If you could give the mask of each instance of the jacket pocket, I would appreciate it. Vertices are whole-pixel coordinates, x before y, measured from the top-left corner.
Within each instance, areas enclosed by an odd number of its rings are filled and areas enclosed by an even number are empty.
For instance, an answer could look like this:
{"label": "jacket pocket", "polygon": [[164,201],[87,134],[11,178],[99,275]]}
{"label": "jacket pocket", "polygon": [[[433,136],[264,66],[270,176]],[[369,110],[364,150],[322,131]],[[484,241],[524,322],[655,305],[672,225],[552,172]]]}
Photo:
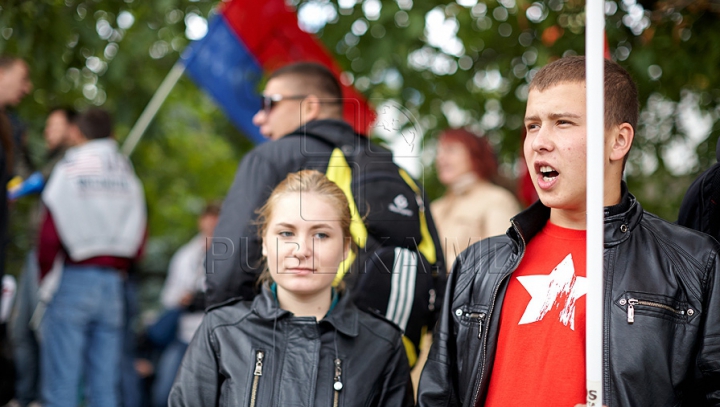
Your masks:
{"label": "jacket pocket", "polygon": [[[467,336],[468,341],[474,337],[479,340],[482,336],[485,327],[486,317],[487,316],[486,307],[468,306],[462,306],[457,308],[453,312],[454,316],[460,330],[459,334],[465,336]],[[462,329],[467,331],[463,334]]]}
{"label": "jacket pocket", "polygon": [[698,311],[689,306],[687,301],[677,299],[663,295],[628,291],[615,300],[615,304],[626,312],[628,324],[633,324],[641,316],[646,316],[667,319],[679,323],[686,323],[698,315]]}
{"label": "jacket pocket", "polygon": [[263,367],[266,353],[262,350],[255,350],[255,367],[253,371],[253,375],[251,379],[251,383],[250,398],[249,407],[255,407],[262,404],[258,404],[258,391],[262,376],[263,376]]}

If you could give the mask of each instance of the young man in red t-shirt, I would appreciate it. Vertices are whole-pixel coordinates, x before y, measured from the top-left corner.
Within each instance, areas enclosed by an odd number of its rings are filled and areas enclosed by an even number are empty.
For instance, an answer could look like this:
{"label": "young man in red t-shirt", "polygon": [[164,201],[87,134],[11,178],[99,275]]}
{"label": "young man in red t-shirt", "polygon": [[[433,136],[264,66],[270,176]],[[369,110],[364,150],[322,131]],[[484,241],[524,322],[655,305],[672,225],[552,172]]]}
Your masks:
{"label": "young man in red t-shirt", "polygon": [[[418,406],[574,406],[585,402],[585,301],[588,288],[585,276],[586,182],[586,149],[587,125],[584,57],[567,57],[554,62],[539,71],[530,84],[525,120],[524,155],[540,200],[512,219],[507,235],[490,238],[473,245],[459,256],[449,277],[445,300],[428,360],[419,383]],[[707,236],[671,224],[643,211],[622,180],[625,161],[633,141],[638,118],[637,88],[627,72],[615,63],[605,60],[604,204],[605,208],[604,371],[604,402],[609,406],[720,406],[720,265],[717,243]]]}

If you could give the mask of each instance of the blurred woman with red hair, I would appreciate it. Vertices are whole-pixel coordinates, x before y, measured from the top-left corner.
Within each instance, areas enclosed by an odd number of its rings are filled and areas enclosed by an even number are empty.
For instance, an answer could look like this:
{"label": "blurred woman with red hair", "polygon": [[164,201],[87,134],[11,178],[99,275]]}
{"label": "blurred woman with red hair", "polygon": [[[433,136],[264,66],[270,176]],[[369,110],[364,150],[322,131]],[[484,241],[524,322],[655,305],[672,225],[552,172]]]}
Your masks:
{"label": "blurred woman with red hair", "polygon": [[510,225],[509,219],[519,212],[520,208],[516,199],[509,191],[493,183],[497,175],[498,165],[492,147],[486,138],[476,135],[465,129],[449,129],[441,134],[437,148],[436,167],[439,180],[447,188],[445,194],[431,204],[431,211],[442,243],[448,270],[450,269],[456,257],[470,245],[487,237],[504,234]]}

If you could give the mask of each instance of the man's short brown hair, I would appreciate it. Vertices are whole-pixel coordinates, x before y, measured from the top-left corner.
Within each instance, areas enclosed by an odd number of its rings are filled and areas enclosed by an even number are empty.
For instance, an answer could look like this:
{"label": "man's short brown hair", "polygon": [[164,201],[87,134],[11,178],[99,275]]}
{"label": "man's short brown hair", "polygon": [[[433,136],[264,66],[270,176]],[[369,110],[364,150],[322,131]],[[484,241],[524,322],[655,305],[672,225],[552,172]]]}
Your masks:
{"label": "man's short brown hair", "polygon": [[85,138],[89,140],[107,138],[112,137],[112,129],[113,125],[111,115],[106,110],[98,108],[90,108],[79,116],[76,121],[76,125]]}
{"label": "man's short brown hair", "polygon": [[[636,131],[638,117],[639,105],[637,88],[629,73],[622,67],[616,63],[605,59],[604,68],[605,125],[606,129],[623,123],[629,123]],[[529,90],[543,91],[553,86],[563,83],[586,82],[585,56],[573,56],[562,58],[551,63],[539,70],[530,83]]]}
{"label": "man's short brown hair", "polygon": [[342,115],[343,104],[342,93],[342,89],[337,79],[330,69],[318,63],[310,62],[299,62],[290,64],[276,70],[269,76],[268,80],[281,77],[293,77],[298,79],[298,85],[302,91],[308,94],[314,94],[320,98],[328,98],[330,103],[335,106],[339,107],[339,114]]}
{"label": "man's short brown hair", "polygon": [[207,202],[200,215],[201,217],[208,216],[219,216],[221,211],[222,205],[221,201],[212,200]]}

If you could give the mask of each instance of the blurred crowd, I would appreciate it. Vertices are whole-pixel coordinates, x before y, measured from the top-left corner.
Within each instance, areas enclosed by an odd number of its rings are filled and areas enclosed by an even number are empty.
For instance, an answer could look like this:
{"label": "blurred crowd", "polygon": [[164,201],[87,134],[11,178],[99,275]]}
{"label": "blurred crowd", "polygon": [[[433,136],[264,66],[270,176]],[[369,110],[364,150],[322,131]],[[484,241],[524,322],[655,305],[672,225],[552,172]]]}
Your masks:
{"label": "blurred crowd", "polygon": [[[532,84],[526,120],[525,160],[540,200],[523,211],[515,193],[503,187],[493,146],[485,136],[464,128],[443,130],[436,141],[436,173],[446,192],[430,203],[420,185],[394,163],[392,153],[357,132],[344,120],[340,85],[329,69],[314,63],[295,63],[270,74],[254,122],[268,141],[244,155],[224,202],[209,201],[197,216],[197,234],[173,255],[158,302],[163,311],[139,324],[140,264],[149,233],[144,189],[129,159],[118,149],[111,112],[93,107],[78,111],[62,106],[48,111],[43,134],[47,154],[39,165],[28,158],[26,126],[11,111],[33,89],[28,65],[22,59],[0,56],[0,179],[7,189],[0,203],[0,278],[3,282],[3,300],[0,310],[0,405],[93,406],[306,405],[345,405],[356,399],[367,405],[430,406],[472,400],[473,405],[507,405],[517,396],[515,378],[554,401],[554,375],[562,376],[561,399],[582,401],[584,376],[576,374],[584,361],[584,307],[574,306],[585,294],[585,190],[584,137],[570,137],[584,117],[574,102],[584,81],[584,59],[564,58],[550,68],[546,83]],[[619,247],[609,259],[618,270],[634,269],[639,246],[652,248],[650,278],[619,278],[612,282],[613,328],[634,338],[649,329],[688,343],[679,350],[660,345],[643,345],[650,354],[674,352],[693,362],[666,362],[683,386],[693,386],[693,402],[717,393],[717,310],[701,308],[720,296],[711,277],[717,253],[710,239],[645,215],[621,178],[637,118],[637,96],[634,85],[620,65],[605,63],[629,92],[608,104],[627,104],[636,117],[617,114],[606,135],[606,240]],[[41,197],[29,224],[34,242],[16,284],[3,270],[13,203],[32,194]],[[684,207],[687,225],[720,227],[720,216],[689,194]],[[610,378],[626,401],[634,398],[624,371],[658,362],[656,356],[619,362]],[[479,352],[488,342],[494,359],[493,376]],[[670,319],[701,334],[676,337]],[[691,283],[646,285],[654,281],[674,280],[677,269]],[[696,286],[701,298],[696,305],[683,288]],[[583,76],[557,80],[567,74],[563,63]],[[687,257],[691,249],[704,259],[702,264]],[[545,349],[555,350],[553,358],[542,359]],[[664,314],[649,323],[642,315]],[[560,315],[551,326],[545,314]],[[674,388],[658,377],[659,388]],[[660,234],[673,244],[652,239]]]}
{"label": "blurred crowd", "polygon": [[[43,134],[46,152],[42,163],[33,162],[27,150],[28,128],[11,110],[32,90],[29,66],[20,58],[4,57],[0,59],[0,118],[3,147],[2,170],[9,190],[1,211],[3,242],[13,238],[7,235],[7,220],[14,201],[36,194],[43,196],[31,215],[34,247],[26,256],[17,284],[12,286],[12,303],[5,304],[3,326],[5,361],[14,361],[14,376],[8,369],[3,384],[13,383],[14,402],[21,406],[36,405],[44,400],[91,399],[94,405],[164,406],[186,349],[203,318],[205,307],[205,255],[220,215],[221,203],[209,202],[198,217],[198,234],[178,250],[169,263],[165,284],[158,300],[163,310],[138,332],[140,278],[137,272],[148,232],[142,188],[129,163],[117,150],[110,113],[93,107],[79,113],[70,107],[53,107],[48,113]],[[459,252],[485,237],[503,233],[519,206],[512,193],[496,184],[498,163],[488,140],[463,129],[450,129],[440,137],[437,156],[439,181],[448,188],[446,194],[431,205],[448,269]],[[254,119],[270,138],[279,138],[300,124],[286,120],[274,109],[277,100],[260,110]],[[485,208],[473,207],[478,197],[484,197]],[[416,368],[414,381],[418,380],[420,369]]]}

